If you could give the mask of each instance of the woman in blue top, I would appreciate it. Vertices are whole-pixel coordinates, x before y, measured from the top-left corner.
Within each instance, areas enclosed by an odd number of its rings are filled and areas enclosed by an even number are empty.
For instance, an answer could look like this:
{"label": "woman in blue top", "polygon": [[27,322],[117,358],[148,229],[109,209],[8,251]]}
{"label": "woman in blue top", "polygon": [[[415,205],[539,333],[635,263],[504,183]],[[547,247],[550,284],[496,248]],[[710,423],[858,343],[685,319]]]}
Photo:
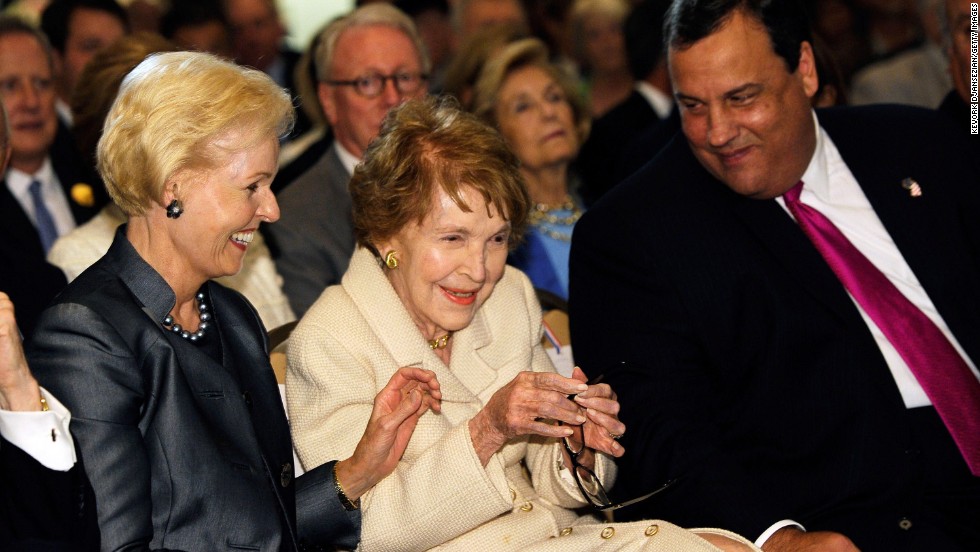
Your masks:
{"label": "woman in blue top", "polygon": [[583,213],[581,202],[572,191],[572,178],[569,168],[588,132],[590,122],[586,106],[576,91],[575,84],[549,61],[546,46],[537,39],[525,39],[506,46],[488,62],[477,81],[474,105],[475,113],[498,129],[521,162],[521,171],[533,204],[529,217],[530,227],[523,244],[511,254],[509,262],[527,273],[536,288],[547,290],[563,298],[568,296],[568,261],[573,226]]}

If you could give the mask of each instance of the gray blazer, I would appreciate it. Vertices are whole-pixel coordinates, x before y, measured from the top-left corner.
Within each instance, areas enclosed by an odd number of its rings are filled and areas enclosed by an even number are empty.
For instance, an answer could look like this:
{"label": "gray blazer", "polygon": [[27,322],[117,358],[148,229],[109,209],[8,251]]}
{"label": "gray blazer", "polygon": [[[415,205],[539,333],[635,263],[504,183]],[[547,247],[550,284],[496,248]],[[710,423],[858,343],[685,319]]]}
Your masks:
{"label": "gray blazer", "polygon": [[103,550],[164,549],[195,550],[252,550],[273,551],[302,549],[299,541],[352,548],[358,543],[360,512],[346,513],[333,490],[332,462],[294,481],[289,430],[269,361],[265,331],[254,309],[238,293],[211,282],[205,285],[216,322],[206,339],[220,339],[222,362],[218,363],[197,346],[164,329],[160,323],[176,302],[168,283],[141,258],[126,238],[124,224],[106,255],[70,285],[43,314],[29,349],[28,358],[41,384],[54,393],[72,412],[71,430],[77,441],[94,494]]}
{"label": "gray blazer", "polygon": [[271,250],[276,252],[276,267],[283,279],[283,289],[296,316],[300,318],[327,287],[338,283],[346,270],[354,250],[352,208],[348,185],[351,176],[341,161],[334,143],[319,160],[278,194],[281,216],[278,222],[267,227]]}

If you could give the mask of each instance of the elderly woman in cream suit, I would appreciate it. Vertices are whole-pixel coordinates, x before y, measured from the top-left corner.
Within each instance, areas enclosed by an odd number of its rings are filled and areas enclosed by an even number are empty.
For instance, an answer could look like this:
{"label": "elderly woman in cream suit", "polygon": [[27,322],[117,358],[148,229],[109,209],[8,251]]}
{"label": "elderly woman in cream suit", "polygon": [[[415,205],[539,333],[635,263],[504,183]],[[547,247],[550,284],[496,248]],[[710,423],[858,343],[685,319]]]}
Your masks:
{"label": "elderly woman in cream suit", "polygon": [[615,475],[611,457],[624,453],[616,438],[626,429],[616,416],[619,406],[609,385],[587,385],[581,369],[568,379],[557,374],[540,345],[541,313],[528,278],[505,264],[507,253],[526,226],[529,201],[514,157],[498,134],[474,117],[435,99],[410,102],[392,111],[351,181],[355,232],[359,246],[340,285],[328,288],[302,320],[288,343],[287,395],[295,444],[307,470],[354,450],[357,432],[368,421],[374,395],[400,366],[416,366],[434,371],[442,385],[442,414],[423,414],[396,470],[361,498],[363,550],[491,550],[578,549],[718,550],[708,539],[733,548],[754,549],[742,538],[720,530],[706,530],[703,537],[660,520],[612,525],[572,511],[589,505],[571,470],[577,470],[561,441],[565,438],[577,460],[608,486]]}

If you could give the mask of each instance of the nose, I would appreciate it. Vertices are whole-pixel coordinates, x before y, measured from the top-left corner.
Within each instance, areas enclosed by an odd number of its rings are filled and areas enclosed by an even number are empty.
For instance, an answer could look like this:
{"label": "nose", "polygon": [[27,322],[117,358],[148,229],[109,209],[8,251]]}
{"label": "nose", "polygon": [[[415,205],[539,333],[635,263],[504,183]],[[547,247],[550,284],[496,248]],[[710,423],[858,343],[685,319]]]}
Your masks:
{"label": "nose", "polygon": [[381,97],[387,106],[394,106],[400,103],[403,99],[403,94],[397,89],[394,78],[389,78],[384,81]]}
{"label": "nose", "polygon": [[467,259],[463,266],[465,274],[475,283],[481,284],[485,281],[487,272],[486,266],[487,256],[487,249],[485,245],[479,244],[473,246],[467,254]]}
{"label": "nose", "polygon": [[547,101],[541,101],[539,104],[540,108],[540,112],[543,117],[547,119],[554,118],[557,112],[557,104],[553,102]]}
{"label": "nose", "polygon": [[31,109],[37,109],[40,105],[40,92],[35,84],[30,82],[21,87],[21,102],[24,107]]}
{"label": "nose", "polygon": [[280,210],[275,196],[272,192],[270,188],[266,188],[257,211],[258,215],[263,218],[266,223],[275,223],[280,217]]}
{"label": "nose", "polygon": [[716,148],[723,147],[734,139],[737,134],[737,128],[723,107],[714,107],[709,112],[707,124],[707,135],[708,141],[711,146]]}

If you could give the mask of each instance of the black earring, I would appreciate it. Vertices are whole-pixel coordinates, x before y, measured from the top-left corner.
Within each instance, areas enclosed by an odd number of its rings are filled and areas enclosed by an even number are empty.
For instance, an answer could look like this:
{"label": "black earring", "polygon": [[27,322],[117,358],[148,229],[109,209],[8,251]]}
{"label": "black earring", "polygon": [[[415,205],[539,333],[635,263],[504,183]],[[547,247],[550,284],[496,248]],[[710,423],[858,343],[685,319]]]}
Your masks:
{"label": "black earring", "polygon": [[175,199],[170,202],[166,208],[166,213],[168,218],[176,219],[180,217],[183,212],[183,207],[179,200]]}

